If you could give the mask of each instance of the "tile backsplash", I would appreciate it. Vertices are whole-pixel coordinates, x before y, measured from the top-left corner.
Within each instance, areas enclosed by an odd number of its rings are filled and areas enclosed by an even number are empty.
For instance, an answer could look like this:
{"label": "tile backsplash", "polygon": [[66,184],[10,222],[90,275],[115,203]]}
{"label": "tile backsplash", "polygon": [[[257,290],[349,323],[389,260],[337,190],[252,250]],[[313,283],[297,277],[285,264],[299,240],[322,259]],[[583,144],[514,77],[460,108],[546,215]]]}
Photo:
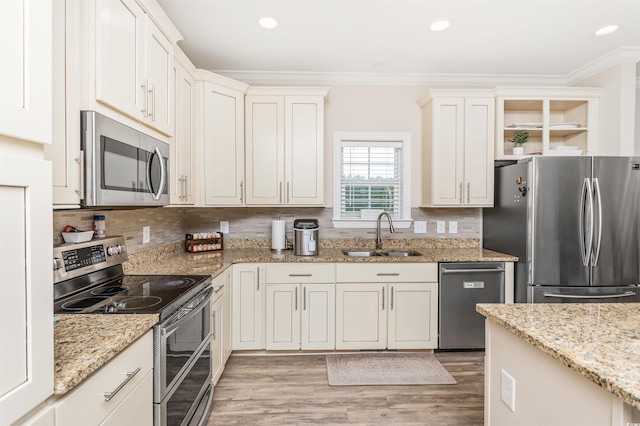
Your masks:
{"label": "tile backsplash", "polygon": [[[53,210],[54,245],[62,242],[61,231],[68,224],[84,230],[93,229],[93,214],[102,214],[106,215],[106,227],[107,235],[124,235],[129,253],[134,253],[184,240],[186,232],[206,232],[219,230],[220,221],[228,221],[230,226],[226,239],[271,239],[271,221],[279,217],[286,221],[286,234],[289,239],[293,239],[293,220],[299,218],[317,218],[320,226],[319,237],[327,239],[375,238],[375,229],[340,229],[332,227],[332,208],[226,208],[196,208],[167,207],[163,208],[151,208],[112,210]],[[444,238],[481,239],[482,210],[473,208],[431,209],[412,208],[412,216],[414,220],[427,222],[427,234],[415,234],[412,226],[407,229],[397,229],[393,235],[393,239],[414,238]],[[142,229],[145,225],[150,227],[150,242],[142,244]],[[446,221],[446,233],[436,234],[436,221]],[[453,234],[449,233],[449,221],[456,221],[458,226],[457,233]],[[383,233],[383,238],[391,238],[385,222]]]}

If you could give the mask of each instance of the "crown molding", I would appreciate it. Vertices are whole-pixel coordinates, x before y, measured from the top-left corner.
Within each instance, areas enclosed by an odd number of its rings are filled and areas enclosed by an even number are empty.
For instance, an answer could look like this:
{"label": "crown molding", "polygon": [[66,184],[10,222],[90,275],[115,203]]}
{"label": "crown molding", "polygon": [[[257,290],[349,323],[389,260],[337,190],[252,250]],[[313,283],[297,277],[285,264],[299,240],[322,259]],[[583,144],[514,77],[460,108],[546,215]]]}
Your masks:
{"label": "crown molding", "polygon": [[216,70],[211,72],[250,84],[273,85],[356,85],[419,86],[423,85],[430,86],[461,86],[492,87],[499,85],[515,85],[526,86],[530,85],[561,86],[566,84],[565,76],[513,75],[451,74],[413,74],[409,73],[397,74],[367,73],[340,73],[261,71],[240,71]]}
{"label": "crown molding", "polygon": [[640,61],[640,47],[622,47],[590,63],[567,75],[566,80],[567,86],[571,86],[577,83],[595,75],[607,69],[624,62],[631,62],[636,63]]}

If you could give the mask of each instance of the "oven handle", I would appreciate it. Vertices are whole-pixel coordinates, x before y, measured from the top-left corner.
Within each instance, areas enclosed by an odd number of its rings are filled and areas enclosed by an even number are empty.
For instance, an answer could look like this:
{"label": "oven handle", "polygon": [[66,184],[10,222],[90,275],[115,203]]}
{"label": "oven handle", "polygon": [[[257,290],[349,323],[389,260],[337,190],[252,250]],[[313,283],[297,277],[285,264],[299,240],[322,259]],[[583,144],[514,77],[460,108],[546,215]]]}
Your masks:
{"label": "oven handle", "polygon": [[151,192],[153,191],[151,184],[151,156],[147,163],[147,176],[148,188],[151,193],[154,200],[159,200],[161,196],[164,189],[165,183],[165,179],[166,171],[165,166],[162,155],[159,148],[157,146],[152,149],[152,155],[156,155],[158,157],[160,164],[160,183],[156,193]]}
{"label": "oven handle", "polygon": [[160,325],[162,335],[167,337],[178,329],[182,323],[183,323],[199,313],[206,305],[210,303],[211,295],[213,292],[213,288],[209,287],[204,298],[196,307],[190,309],[186,308],[183,308],[166,320],[165,324]]}

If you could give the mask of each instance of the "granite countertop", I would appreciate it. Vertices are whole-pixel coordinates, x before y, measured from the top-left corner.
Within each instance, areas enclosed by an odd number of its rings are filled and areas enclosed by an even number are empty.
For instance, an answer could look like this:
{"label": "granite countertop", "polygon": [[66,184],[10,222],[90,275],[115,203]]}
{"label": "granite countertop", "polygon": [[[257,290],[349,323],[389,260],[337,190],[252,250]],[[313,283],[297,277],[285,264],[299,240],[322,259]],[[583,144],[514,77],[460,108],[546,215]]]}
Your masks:
{"label": "granite countertop", "polygon": [[387,263],[391,262],[410,263],[437,262],[510,262],[517,261],[517,257],[495,252],[490,250],[475,247],[473,248],[414,248],[423,256],[397,257],[378,256],[368,257],[349,257],[343,254],[342,249],[338,248],[320,248],[318,256],[297,256],[290,250],[279,253],[273,252],[268,248],[233,248],[220,251],[197,253],[187,253],[181,248],[171,253],[159,254],[153,251],[137,253],[131,256],[125,267],[125,273],[130,274],[209,274],[216,276],[228,266],[235,263]]}
{"label": "granite countertop", "polygon": [[626,403],[640,409],[640,303],[611,303],[602,304],[477,304],[477,311],[488,319],[494,322],[583,375],[593,382],[622,398]]}
{"label": "granite countertop", "polygon": [[60,318],[54,326],[54,394],[59,396],[69,391],[117,355],[154,326],[160,320],[157,314],[149,315],[128,314],[120,315],[105,315],[63,314],[57,316]]}

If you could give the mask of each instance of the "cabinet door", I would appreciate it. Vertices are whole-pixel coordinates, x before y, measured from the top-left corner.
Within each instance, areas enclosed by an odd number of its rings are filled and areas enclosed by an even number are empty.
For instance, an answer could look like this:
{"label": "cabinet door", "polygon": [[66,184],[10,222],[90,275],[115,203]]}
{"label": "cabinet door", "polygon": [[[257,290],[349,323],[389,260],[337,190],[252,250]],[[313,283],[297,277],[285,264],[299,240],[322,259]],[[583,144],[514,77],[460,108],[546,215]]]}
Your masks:
{"label": "cabinet door", "polygon": [[432,349],[437,348],[437,327],[438,285],[435,281],[428,283],[397,283],[389,284],[388,338],[388,349]]}
{"label": "cabinet door", "polygon": [[204,176],[204,204],[208,206],[227,205],[243,205],[244,157],[244,95],[240,92],[205,81],[204,86],[204,110],[201,117],[201,124],[204,134],[202,139],[204,154],[202,168]]}
{"label": "cabinet door", "polygon": [[[223,300],[223,294],[212,304],[211,315],[211,329],[212,333],[211,350],[212,378],[213,385],[216,384],[222,373],[224,366],[223,341],[223,330],[222,328],[224,311]],[[223,279],[223,276],[217,277]],[[217,285],[214,281],[214,287]]]}
{"label": "cabinet door", "polygon": [[493,142],[495,138],[495,102],[493,98],[466,98],[465,102],[464,117],[465,138],[464,147],[464,171],[463,204],[470,206],[483,206],[492,207],[494,200],[494,155]]}
{"label": "cabinet door", "polygon": [[224,359],[225,364],[232,352],[232,333],[231,302],[232,284],[233,268],[229,267],[224,271],[225,292],[223,296],[222,334],[222,336]]}
{"label": "cabinet door", "polygon": [[173,135],[173,111],[171,93],[172,80],[171,76],[173,52],[171,43],[149,17],[145,15],[145,27],[146,31],[145,42],[145,73],[148,101],[147,124],[168,135]]}
{"label": "cabinet door", "polygon": [[233,350],[244,350],[265,349],[264,336],[264,266],[259,264],[238,264],[233,266],[233,285],[232,298]]}
{"label": "cabinet door", "polygon": [[0,299],[0,400],[0,424],[10,424],[50,396],[53,390],[53,337],[52,274],[51,270],[52,246],[49,239],[52,234],[51,173],[50,163],[42,160],[0,154],[0,248],[0,278],[2,286],[2,295]]}
{"label": "cabinet door", "polygon": [[302,285],[301,349],[306,350],[331,350],[335,349],[335,283],[329,283],[323,284],[317,283]]}
{"label": "cabinet door", "polygon": [[176,61],[174,65],[175,121],[174,137],[171,142],[171,165],[170,169],[171,179],[170,190],[171,204],[177,205],[194,204],[193,156],[195,93],[194,79],[182,65]]}
{"label": "cabinet door", "polygon": [[300,299],[301,286],[297,284],[268,284],[266,287],[266,350],[295,350],[300,349],[300,333],[301,297]]}
{"label": "cabinet door", "polygon": [[136,119],[143,120],[148,116],[148,89],[145,83],[144,71],[145,25],[145,13],[134,0],[96,0],[96,53],[96,100],[108,105]]}
{"label": "cabinet door", "polygon": [[324,173],[324,134],[323,130],[324,116],[324,98],[313,96],[286,96],[285,101],[285,177],[286,185],[284,199],[285,204],[308,205],[322,205],[324,201],[323,177]]}
{"label": "cabinet door", "polygon": [[0,64],[0,135],[6,135],[15,138],[49,145],[52,140],[52,51],[51,43],[52,25],[52,5],[50,1],[37,0],[33,1],[25,0],[4,1],[0,2],[0,37],[3,41],[2,50],[2,60]]}
{"label": "cabinet door", "polygon": [[337,283],[336,288],[336,350],[377,349],[385,349],[387,342],[387,327],[386,284],[377,284],[355,283],[351,284]]}
{"label": "cabinet door", "polygon": [[284,172],[284,98],[280,96],[246,96],[246,121],[245,125],[246,143],[246,205],[276,205],[285,203]]}
{"label": "cabinet door", "polygon": [[448,99],[433,99],[433,124],[432,133],[433,143],[432,178],[433,204],[441,206],[456,206],[462,204],[464,137],[464,98],[452,98]]}

